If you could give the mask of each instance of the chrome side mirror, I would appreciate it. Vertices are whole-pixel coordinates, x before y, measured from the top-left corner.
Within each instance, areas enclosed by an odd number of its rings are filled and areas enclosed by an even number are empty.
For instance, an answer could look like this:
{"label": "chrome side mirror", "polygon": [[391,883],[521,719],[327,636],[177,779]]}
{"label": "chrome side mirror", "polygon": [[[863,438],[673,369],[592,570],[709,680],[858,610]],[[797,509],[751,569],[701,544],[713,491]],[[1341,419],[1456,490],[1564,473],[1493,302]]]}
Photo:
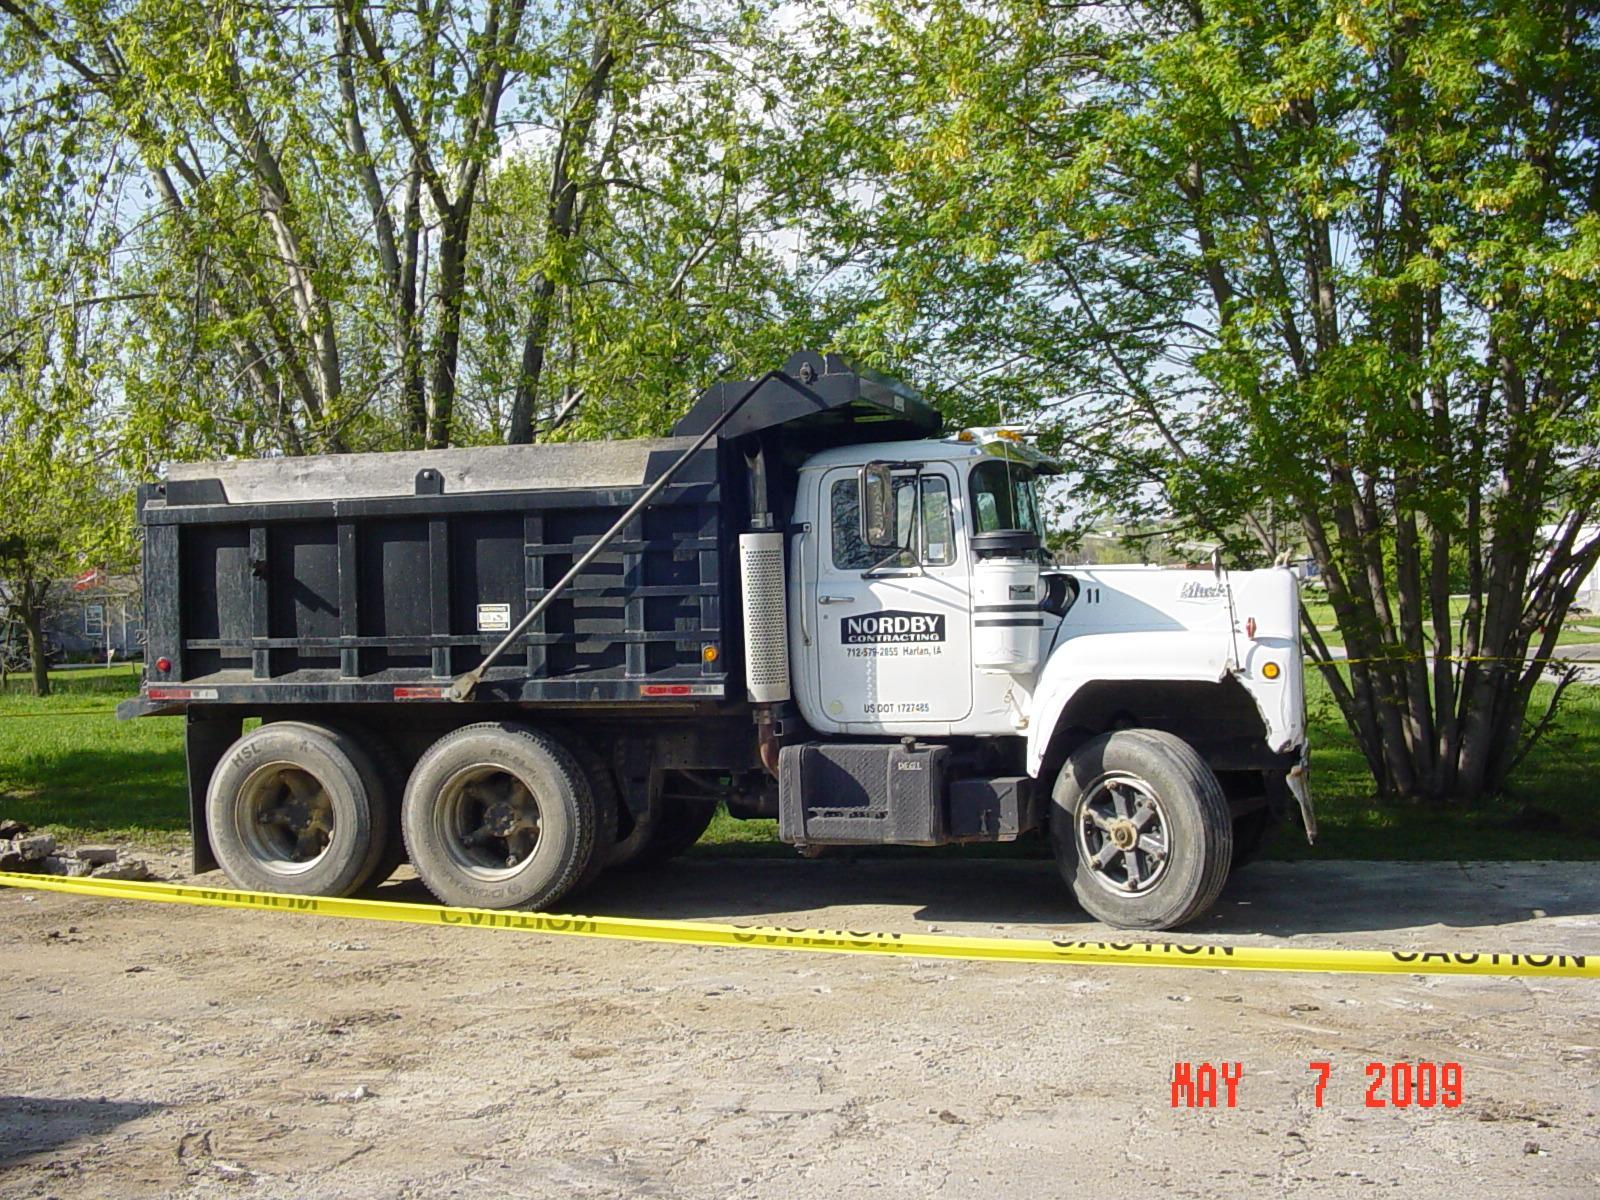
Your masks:
{"label": "chrome side mirror", "polygon": [[861,467],[858,475],[860,502],[861,541],[867,546],[876,550],[898,549],[899,544],[892,473],[888,463],[870,462]]}

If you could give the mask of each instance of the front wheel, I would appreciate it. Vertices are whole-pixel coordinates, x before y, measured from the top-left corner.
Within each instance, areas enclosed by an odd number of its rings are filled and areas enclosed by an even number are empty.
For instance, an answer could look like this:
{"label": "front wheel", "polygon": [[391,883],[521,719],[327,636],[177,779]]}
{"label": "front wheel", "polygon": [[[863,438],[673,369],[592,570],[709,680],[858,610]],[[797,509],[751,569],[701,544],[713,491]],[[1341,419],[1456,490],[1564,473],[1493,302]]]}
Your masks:
{"label": "front wheel", "polygon": [[1155,730],[1129,728],[1100,736],[1076,750],[1060,771],[1053,792],[1051,835],[1057,865],[1083,907],[1097,919],[1118,928],[1160,930],[1178,928],[1211,908],[1227,877],[1233,853],[1233,834],[1229,804],[1215,775],[1192,747],[1176,736]]}

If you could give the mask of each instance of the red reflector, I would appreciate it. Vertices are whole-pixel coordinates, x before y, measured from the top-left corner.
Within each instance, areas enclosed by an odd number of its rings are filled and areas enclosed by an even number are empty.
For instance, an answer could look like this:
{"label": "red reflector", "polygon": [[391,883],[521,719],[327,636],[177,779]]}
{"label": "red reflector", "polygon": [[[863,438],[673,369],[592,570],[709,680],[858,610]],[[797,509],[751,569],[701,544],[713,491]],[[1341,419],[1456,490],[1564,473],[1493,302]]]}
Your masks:
{"label": "red reflector", "polygon": [[1256,633],[1257,625],[1254,617],[1249,617],[1246,622],[1245,630],[1248,638],[1254,639]]}
{"label": "red reflector", "polygon": [[687,685],[642,685],[640,691],[641,696],[686,696],[692,694],[691,687]]}
{"label": "red reflector", "polygon": [[170,659],[164,656],[158,658],[155,663],[157,670],[164,672],[170,671],[172,665]]}
{"label": "red reflector", "polygon": [[148,686],[145,690],[146,698],[152,700],[182,701],[197,700],[218,700],[218,689],[211,687],[172,687]]}
{"label": "red reflector", "polygon": [[435,700],[444,698],[447,689],[442,686],[400,686],[393,689],[393,696],[394,700]]}

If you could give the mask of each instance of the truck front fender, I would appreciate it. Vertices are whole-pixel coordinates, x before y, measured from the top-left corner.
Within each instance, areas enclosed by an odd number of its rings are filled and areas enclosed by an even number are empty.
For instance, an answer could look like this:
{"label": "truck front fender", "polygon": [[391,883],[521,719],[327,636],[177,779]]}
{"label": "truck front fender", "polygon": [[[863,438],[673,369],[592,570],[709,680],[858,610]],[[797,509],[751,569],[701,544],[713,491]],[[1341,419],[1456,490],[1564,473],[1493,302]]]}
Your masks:
{"label": "truck front fender", "polygon": [[1228,676],[1228,646],[1224,638],[1196,636],[1192,631],[1143,631],[1134,638],[1125,633],[1086,634],[1058,643],[1044,668],[1030,708],[1027,750],[1027,770],[1032,777],[1038,778],[1051,741],[1070,701],[1088,684],[1104,682],[1220,682]]}

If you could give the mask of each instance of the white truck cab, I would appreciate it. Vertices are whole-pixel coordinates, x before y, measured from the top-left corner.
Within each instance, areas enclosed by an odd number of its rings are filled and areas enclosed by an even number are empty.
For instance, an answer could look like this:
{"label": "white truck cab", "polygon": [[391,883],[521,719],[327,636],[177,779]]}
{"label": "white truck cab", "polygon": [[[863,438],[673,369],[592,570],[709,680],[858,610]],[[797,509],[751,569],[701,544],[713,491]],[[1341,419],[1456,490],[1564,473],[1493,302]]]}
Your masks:
{"label": "white truck cab", "polygon": [[[1052,825],[1059,854],[1087,908],[1115,924],[1169,927],[1208,907],[1229,867],[1254,852],[1291,796],[1313,838],[1315,823],[1305,779],[1306,728],[1296,580],[1289,570],[1168,569],[1138,566],[1056,567],[1046,556],[1038,493],[1040,478],[1058,469],[1014,431],[983,428],[945,438],[850,445],[815,453],[799,468],[787,555],[788,644],[794,703],[815,734],[852,739],[900,739],[907,750],[926,741],[1016,772],[1015,789],[1032,797],[998,819],[1010,837],[1035,823]],[[1182,819],[1147,776],[1164,771],[1202,778],[1229,864],[1219,871],[1192,863],[1187,887],[1168,905],[1151,904],[1160,883],[1173,875],[1180,826],[1201,824],[1195,812]],[[803,800],[784,833],[804,845],[810,828]],[[837,813],[825,841],[852,840]],[[1078,779],[1086,746],[1100,769]],[[878,840],[870,823],[860,830],[863,840]]]}
{"label": "white truck cab", "polygon": [[[1237,682],[1256,705],[1269,749],[1287,753],[1305,741],[1304,700],[1298,637],[1298,591],[1293,572],[1277,569],[1220,575],[1207,571],[1130,566],[1057,568],[1041,564],[1043,537],[1037,494],[1039,466],[991,454],[981,431],[964,431],[964,440],[880,443],[829,450],[811,458],[800,471],[789,577],[795,698],[808,723],[821,732],[868,735],[1026,737],[1030,772],[1037,774],[1052,728],[1076,693],[1093,683],[1151,681]],[[862,532],[861,476],[869,464],[892,464],[896,548],[867,545]]]}

